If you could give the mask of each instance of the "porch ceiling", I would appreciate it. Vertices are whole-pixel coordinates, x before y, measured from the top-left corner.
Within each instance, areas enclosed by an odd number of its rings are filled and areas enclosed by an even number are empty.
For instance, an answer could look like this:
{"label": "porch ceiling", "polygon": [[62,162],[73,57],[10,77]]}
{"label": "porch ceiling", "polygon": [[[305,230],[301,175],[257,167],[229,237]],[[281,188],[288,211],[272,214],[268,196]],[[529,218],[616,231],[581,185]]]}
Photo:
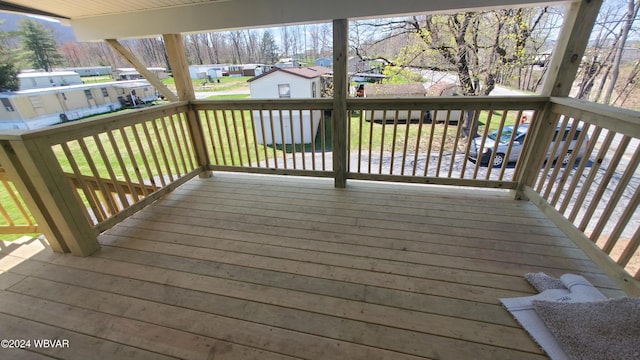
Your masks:
{"label": "porch ceiling", "polygon": [[314,1],[286,0],[148,0],[131,1],[127,0],[82,0],[78,1],[58,0],[39,1],[31,0],[0,0],[0,10],[52,16],[69,23],[73,27],[77,38],[81,41],[155,36],[163,34],[223,30],[242,28],[261,27],[310,22],[320,22],[343,18],[357,18],[391,16],[415,13],[457,11],[472,8],[495,8],[519,6],[530,6],[538,4],[555,4],[572,2],[565,0],[478,0],[471,5],[465,0],[435,1],[413,0],[379,1],[372,4],[370,0],[352,0],[348,1],[336,0]]}

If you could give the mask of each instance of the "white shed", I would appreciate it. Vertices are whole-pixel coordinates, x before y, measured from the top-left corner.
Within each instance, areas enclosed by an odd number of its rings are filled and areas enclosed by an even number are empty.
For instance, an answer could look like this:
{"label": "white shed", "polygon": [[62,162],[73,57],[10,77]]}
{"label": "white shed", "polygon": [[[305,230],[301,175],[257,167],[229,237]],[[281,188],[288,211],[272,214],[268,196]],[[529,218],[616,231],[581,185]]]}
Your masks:
{"label": "white shed", "polygon": [[311,67],[281,68],[276,68],[270,71],[254,77],[248,80],[252,99],[303,98],[317,98],[321,97],[324,83],[322,80],[323,76],[333,71],[328,68],[320,66],[313,66]]}
{"label": "white shed", "polygon": [[[323,76],[331,72],[331,69],[319,66],[311,67],[285,68],[276,68],[271,71],[249,79],[251,99],[302,98],[320,98],[324,89]],[[257,142],[261,144],[292,144],[309,143],[316,135],[318,126],[323,112],[319,110],[309,110],[297,111],[285,111],[253,111],[253,121],[257,136]]]}

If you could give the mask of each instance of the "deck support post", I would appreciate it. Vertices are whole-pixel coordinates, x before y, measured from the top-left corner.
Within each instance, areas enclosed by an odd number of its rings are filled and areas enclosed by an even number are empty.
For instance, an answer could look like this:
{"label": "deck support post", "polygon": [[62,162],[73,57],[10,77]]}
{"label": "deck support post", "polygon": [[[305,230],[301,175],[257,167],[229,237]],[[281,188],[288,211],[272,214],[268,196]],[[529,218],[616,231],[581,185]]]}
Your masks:
{"label": "deck support post", "polygon": [[[544,81],[542,95],[550,97],[568,97],[580,64],[603,0],[583,0],[569,4],[564,24]],[[555,130],[558,118],[551,110],[551,104],[547,103],[546,107],[540,112],[529,130],[529,140],[523,154],[521,171],[515,176],[518,184],[516,191],[516,199],[526,199],[523,189],[534,185],[547,152],[546,146],[549,142]]]}
{"label": "deck support post", "polygon": [[[181,34],[164,34],[163,38],[176,87],[178,97],[180,101],[192,101],[196,99],[193,87],[193,83],[190,78],[183,40]],[[197,162],[201,169],[199,177],[203,178],[211,177],[212,173],[209,169],[210,160],[206,149],[201,120],[198,112],[195,111],[190,103],[189,109],[186,113],[191,138],[194,146]]]}
{"label": "deck support post", "polygon": [[54,252],[70,252],[75,255],[82,256],[89,256],[100,248],[97,238],[97,233],[88,222],[86,212],[82,207],[70,183],[60,166],[49,144],[42,140],[25,140],[19,134],[13,139],[0,141],[0,162],[7,172],[38,224],[39,229],[45,236]]}
{"label": "deck support post", "polygon": [[348,156],[347,136],[348,130],[347,103],[346,103],[348,92],[347,60],[348,40],[348,19],[337,19],[333,21],[333,85],[334,89],[333,106],[332,137],[333,166],[334,176],[334,186],[338,188],[342,188],[346,187]]}

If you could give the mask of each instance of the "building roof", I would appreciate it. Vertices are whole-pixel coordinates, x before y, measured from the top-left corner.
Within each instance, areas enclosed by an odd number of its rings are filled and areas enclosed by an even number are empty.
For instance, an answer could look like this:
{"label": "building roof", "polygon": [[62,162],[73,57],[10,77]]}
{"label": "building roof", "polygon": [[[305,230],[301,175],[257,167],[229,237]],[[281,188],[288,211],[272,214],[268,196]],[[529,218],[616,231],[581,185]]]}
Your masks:
{"label": "building roof", "polygon": [[457,84],[455,83],[444,81],[440,81],[429,87],[427,94],[429,96],[442,96],[446,92],[450,92],[455,93],[457,90]]}
{"label": "building roof", "polygon": [[79,74],[73,71],[55,71],[51,72],[23,72],[17,75],[18,78],[28,78],[41,77],[62,76],[79,76]]}
{"label": "building roof", "polygon": [[265,73],[259,75],[247,80],[249,82],[265,77],[277,72],[284,72],[293,75],[309,79],[311,79],[325,75],[332,72],[332,69],[320,66],[311,66],[307,67],[299,67],[279,68],[275,68]]}
{"label": "building roof", "polygon": [[[134,68],[117,68],[113,71],[118,72],[136,72],[137,74],[137,70]],[[152,71],[167,71],[166,68],[162,67],[147,67],[147,70]]]}
{"label": "building roof", "polygon": [[423,85],[415,83],[416,84],[365,84],[365,92],[367,97],[391,97],[414,96],[426,96],[426,91]]}
{"label": "building roof", "polygon": [[14,91],[8,92],[0,92],[0,97],[27,96],[32,96],[47,93],[58,93],[85,89],[109,87],[120,88],[133,88],[151,85],[147,80],[132,80],[130,81],[119,81],[95,83],[80,84],[74,85],[61,86]]}

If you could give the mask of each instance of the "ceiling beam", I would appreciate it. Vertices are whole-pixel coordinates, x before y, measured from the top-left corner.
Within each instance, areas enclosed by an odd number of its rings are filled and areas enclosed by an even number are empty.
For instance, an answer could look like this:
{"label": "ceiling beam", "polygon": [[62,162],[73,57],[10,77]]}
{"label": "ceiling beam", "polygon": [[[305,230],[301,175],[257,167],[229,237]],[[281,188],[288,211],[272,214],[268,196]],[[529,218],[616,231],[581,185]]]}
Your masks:
{"label": "ceiling beam", "polygon": [[289,0],[232,0],[224,1],[203,2],[190,5],[159,8],[149,10],[78,18],[70,21],[78,41],[91,41],[109,38],[121,39],[158,36],[169,33],[174,34],[254,28],[260,28],[290,24],[329,22],[335,19],[354,19],[397,16],[420,13],[449,13],[475,9],[490,9],[510,7],[528,7],[544,4],[559,4],[573,2],[572,0],[477,0],[472,2],[465,0],[434,1],[416,0],[375,1],[367,0],[335,0],[313,1]]}
{"label": "ceiling beam", "polygon": [[178,97],[160,81],[160,79],[148,70],[146,66],[139,61],[134,55],[115,39],[106,39],[105,42],[109,45],[126,60],[168,100],[173,102],[178,101]]}

